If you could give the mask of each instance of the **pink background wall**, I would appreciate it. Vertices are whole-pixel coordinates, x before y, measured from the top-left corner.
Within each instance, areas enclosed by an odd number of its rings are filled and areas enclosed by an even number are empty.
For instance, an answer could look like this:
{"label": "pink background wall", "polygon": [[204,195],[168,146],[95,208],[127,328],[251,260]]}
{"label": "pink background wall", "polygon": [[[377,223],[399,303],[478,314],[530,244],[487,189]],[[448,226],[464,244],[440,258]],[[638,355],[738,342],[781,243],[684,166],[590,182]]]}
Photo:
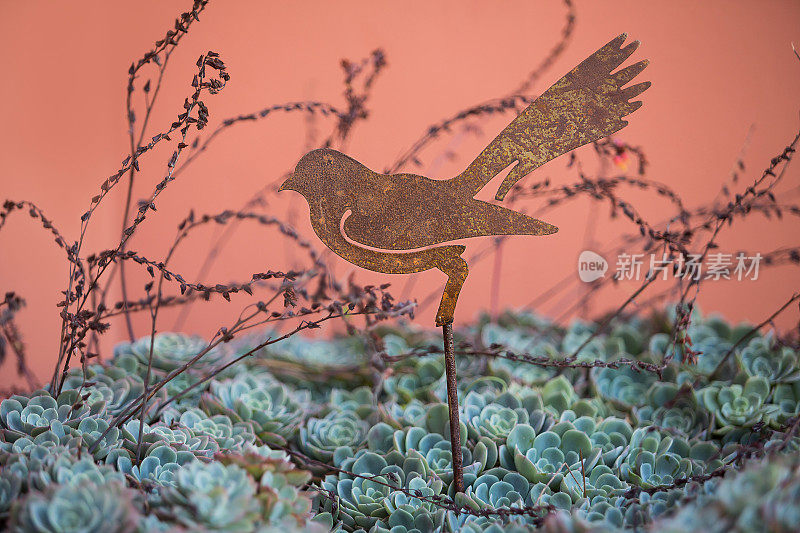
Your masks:
{"label": "pink background wall", "polygon": [[[547,52],[561,33],[565,8],[555,0],[534,2],[212,2],[174,55],[153,121],[153,134],[167,125],[180,110],[198,55],[210,49],[220,52],[233,78],[221,95],[207,98],[213,128],[220,120],[282,102],[318,99],[343,108],[340,58],[360,59],[379,46],[385,50],[389,65],[374,87],[370,120],[358,125],[346,150],[376,171],[390,163],[433,123],[475,103],[510,93]],[[642,78],[654,82],[621,138],[646,149],[650,162],[648,177],[671,185],[690,207],[709,201],[728,177],[752,125],[753,129],[744,158],[747,170],[741,183],[748,184],[797,132],[800,65],[789,44],[800,41],[800,4],[791,0],[750,2],[577,1],[577,26],[570,46],[532,91],[540,92],[609,39],[624,31],[643,43],[633,59],[650,58],[651,64]],[[188,2],[142,0],[132,3],[2,2],[0,21],[3,81],[0,85],[0,197],[35,201],[69,238],[76,238],[80,217],[103,179],[115,171],[127,148],[124,102],[127,67],[162,35]],[[167,190],[129,248],[155,260],[162,259],[174,237],[178,221],[192,208],[200,214],[241,207],[255,191],[293,167],[306,148],[308,122],[298,113],[232,128]],[[29,304],[19,317],[33,369],[42,378],[48,375],[56,353],[59,321],[55,305],[66,282],[67,264],[47,233],[25,215],[16,214],[0,233],[0,290],[16,290]],[[522,306],[574,268],[590,223],[595,241],[601,244],[634,227],[624,221],[606,222],[607,207],[580,200],[549,212],[542,218],[562,228],[553,238],[512,238],[505,248],[499,302],[507,306]],[[762,320],[787,299],[800,280],[796,266],[764,270],[758,282],[707,283],[699,300],[703,309],[719,311],[732,319]],[[297,259],[272,230],[243,225],[204,283],[247,279],[254,271],[291,268]],[[457,174],[512,117],[508,115],[481,122],[482,136],[457,133],[426,150],[423,171],[440,178]],[[796,244],[797,218],[773,227],[758,215],[726,232],[720,241],[722,251],[767,251]],[[124,188],[119,186],[97,214],[86,250],[106,249],[117,241]],[[464,321],[488,306],[492,260],[472,264],[457,317]],[[238,313],[246,299],[195,306],[185,329],[206,336]],[[215,231],[198,232],[174,259],[174,269],[192,280]],[[134,198],[146,197],[160,178],[170,152],[162,148],[144,159]],[[293,192],[270,196],[267,211],[284,215],[289,207],[302,234],[312,235],[302,202]],[[541,169],[522,184],[550,177],[553,184],[569,184],[578,178],[561,159]],[[669,212],[662,198],[638,192],[626,196],[654,221]],[[444,283],[440,272],[421,273],[412,295],[421,299]],[[576,286],[538,311],[559,316],[585,288]],[[629,281],[618,290],[605,291],[595,312],[620,303],[637,285]],[[784,177],[787,202],[795,202],[800,170],[795,165]],[[358,272],[362,281],[390,282],[399,296],[406,279]],[[9,386],[16,377],[10,362],[1,367],[0,386]],[[777,321],[784,329],[798,324],[796,306]],[[106,337],[105,349],[125,336],[119,322]],[[447,147],[458,149],[460,157],[450,163],[436,157]],[[171,330],[176,315],[164,312],[158,329]],[[419,322],[432,325],[435,305],[420,312]],[[590,147],[579,152],[591,171],[595,161]],[[315,122],[320,137],[327,136],[333,121]],[[147,317],[134,321],[140,336],[150,330]],[[133,273],[130,286],[139,294],[145,278]],[[339,260],[335,272],[342,277],[354,268]],[[541,207],[542,200],[525,200],[530,211]]]}

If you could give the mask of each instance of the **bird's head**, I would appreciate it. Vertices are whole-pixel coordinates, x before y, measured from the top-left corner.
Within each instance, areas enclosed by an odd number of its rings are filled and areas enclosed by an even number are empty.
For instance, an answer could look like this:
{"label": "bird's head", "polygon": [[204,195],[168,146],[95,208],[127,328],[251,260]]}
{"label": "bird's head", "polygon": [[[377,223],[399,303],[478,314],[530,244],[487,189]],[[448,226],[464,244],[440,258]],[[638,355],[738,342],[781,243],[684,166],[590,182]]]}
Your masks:
{"label": "bird's head", "polygon": [[355,169],[352,163],[359,164],[340,152],[330,149],[316,149],[304,155],[298,163],[292,175],[284,181],[278,190],[292,190],[297,192],[309,199],[317,195],[324,195],[328,191],[338,189],[345,179],[352,176]]}

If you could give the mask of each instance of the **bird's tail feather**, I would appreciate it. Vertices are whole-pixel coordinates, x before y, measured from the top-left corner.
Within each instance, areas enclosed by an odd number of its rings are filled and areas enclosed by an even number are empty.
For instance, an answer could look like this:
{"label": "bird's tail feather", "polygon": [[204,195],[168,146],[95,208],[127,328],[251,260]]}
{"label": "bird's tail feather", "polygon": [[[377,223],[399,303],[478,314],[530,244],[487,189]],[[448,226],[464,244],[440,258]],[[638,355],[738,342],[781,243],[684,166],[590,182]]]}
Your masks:
{"label": "bird's tail feather", "polygon": [[453,179],[453,185],[465,195],[474,196],[505,168],[512,168],[494,197],[501,201],[515,183],[543,164],[569,151],[617,132],[628,124],[623,118],[642,106],[640,101],[629,101],[650,87],[649,81],[622,88],[648,66],[646,59],[612,74],[639,46],[638,40],[622,47],[627,36],[623,33],[599,49],[548,89],[515,118],[478,156],[462,174]]}

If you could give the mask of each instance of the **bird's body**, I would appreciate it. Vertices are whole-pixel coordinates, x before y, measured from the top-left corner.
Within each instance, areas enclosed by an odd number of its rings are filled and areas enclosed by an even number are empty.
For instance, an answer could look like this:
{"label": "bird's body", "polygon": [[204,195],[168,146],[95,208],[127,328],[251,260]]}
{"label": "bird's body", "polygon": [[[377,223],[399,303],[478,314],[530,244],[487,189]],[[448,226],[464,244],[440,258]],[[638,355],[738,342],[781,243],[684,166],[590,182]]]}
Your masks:
{"label": "bird's body", "polygon": [[[343,194],[333,194],[328,197],[329,208],[335,209],[344,218],[343,235],[362,245],[389,251],[412,250],[465,238],[492,235],[538,235],[556,232],[555,227],[501,206],[474,199],[470,193],[454,186],[454,180],[436,180],[413,174],[400,174],[384,175],[372,171],[357,161],[335,150],[320,149],[306,155],[309,160],[319,160],[320,175],[329,174],[339,176],[341,181],[334,178],[324,180],[324,185]],[[336,168],[327,171],[323,169],[326,160]]]}
{"label": "bird's body", "polygon": [[280,188],[298,191],[308,201],[312,226],[319,237],[331,250],[351,263],[370,270],[394,274],[406,274],[437,268],[449,276],[436,319],[438,326],[452,322],[456,300],[468,272],[466,262],[460,257],[466,247],[449,242],[466,238],[493,235],[544,235],[556,233],[556,227],[505,207],[475,199],[475,195],[502,170],[512,167],[495,196],[500,201],[517,181],[542,164],[568,151],[616,132],[628,123],[620,118],[638,108],[641,102],[627,102],[648,87],[648,82],[621,89],[644,68],[648,62],[643,61],[611,74],[636,48],[638,41],[621,49],[624,33],[600,49],[540,96],[492,141],[462,174],[450,179],[436,180],[413,174],[379,174],[346,155],[331,149],[320,149],[309,152],[301,159],[293,175]]}
{"label": "bird's body", "polygon": [[[386,182],[386,196],[392,198],[391,203],[375,202],[374,198],[364,198],[355,204],[352,212],[344,223],[345,235],[362,244],[370,243],[378,248],[396,250],[416,249],[459,239],[492,235],[539,235],[555,232],[556,228],[526,215],[500,206],[475,199],[453,186],[452,180],[435,180],[413,174],[394,174]],[[385,227],[391,227],[395,231],[387,232]]]}

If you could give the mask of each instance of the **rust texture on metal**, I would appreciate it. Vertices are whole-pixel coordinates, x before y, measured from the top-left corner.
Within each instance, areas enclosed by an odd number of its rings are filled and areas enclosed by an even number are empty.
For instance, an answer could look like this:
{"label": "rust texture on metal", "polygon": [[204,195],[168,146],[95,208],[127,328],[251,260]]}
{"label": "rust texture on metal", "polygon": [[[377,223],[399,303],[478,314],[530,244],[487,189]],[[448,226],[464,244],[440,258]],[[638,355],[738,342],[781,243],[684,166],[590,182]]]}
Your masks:
{"label": "rust texture on metal", "polygon": [[452,324],[458,295],[468,274],[467,264],[461,256],[466,248],[462,245],[445,243],[471,237],[497,235],[545,235],[555,233],[559,228],[501,206],[475,199],[475,195],[500,172],[511,167],[494,198],[502,200],[515,183],[543,164],[569,151],[617,132],[628,124],[623,118],[642,106],[640,101],[630,101],[649,87],[649,81],[622,88],[648,66],[645,60],[614,72],[638,47],[638,40],[622,47],[627,35],[622,34],[595,52],[536,99],[505,128],[459,176],[438,180],[412,174],[379,174],[346,155],[331,149],[314,150],[305,155],[280,190],[293,190],[303,195],[308,202],[312,226],[317,235],[333,252],[359,267],[388,274],[411,274],[435,268],[449,276],[436,317],[436,325]]}
{"label": "rust texture on metal", "polygon": [[454,474],[454,487],[456,492],[464,492],[463,471],[463,462],[461,446],[461,427],[458,409],[458,396],[454,347],[452,324],[448,323],[442,326],[445,358],[446,381],[449,413],[450,436]]}

